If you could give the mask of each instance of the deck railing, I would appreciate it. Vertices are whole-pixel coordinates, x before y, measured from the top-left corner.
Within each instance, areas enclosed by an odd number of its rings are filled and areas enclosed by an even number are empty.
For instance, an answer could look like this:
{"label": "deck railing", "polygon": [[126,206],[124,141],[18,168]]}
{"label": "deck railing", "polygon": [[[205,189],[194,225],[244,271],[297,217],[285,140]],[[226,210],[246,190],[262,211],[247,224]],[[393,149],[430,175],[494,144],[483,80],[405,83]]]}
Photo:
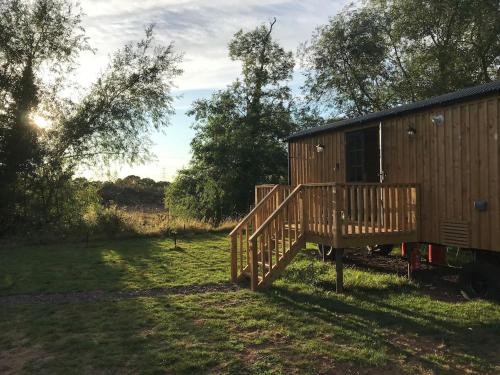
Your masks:
{"label": "deck railing", "polygon": [[231,247],[232,267],[231,272],[233,280],[237,280],[242,274],[249,271],[250,263],[250,251],[249,238],[261,225],[278,207],[289,194],[291,189],[289,186],[277,185],[260,185],[255,187],[256,204],[254,208],[240,221],[230,234],[231,240]]}
{"label": "deck railing", "polygon": [[304,224],[307,220],[304,208],[303,191],[303,186],[298,186],[289,194],[279,206],[262,224],[249,239],[251,259],[250,261],[251,279],[251,285],[253,290],[270,283],[274,278],[286,265],[290,261],[298,247],[302,246],[304,240],[305,226]]}
{"label": "deck railing", "polygon": [[417,232],[419,215],[417,202],[418,198],[418,186],[414,184],[337,184],[338,194],[338,206],[342,211],[342,218],[341,231],[342,235],[361,235],[383,233],[394,233]]}
{"label": "deck railing", "polygon": [[233,280],[237,280],[242,273],[250,275],[253,289],[268,284],[278,275],[302,245],[307,241],[321,242],[340,248],[344,247],[403,242],[418,240],[419,218],[419,187],[414,184],[324,183],[299,185],[292,191],[290,186],[259,186],[256,190],[256,199],[259,197],[255,208],[238,225],[231,233],[232,275]]}

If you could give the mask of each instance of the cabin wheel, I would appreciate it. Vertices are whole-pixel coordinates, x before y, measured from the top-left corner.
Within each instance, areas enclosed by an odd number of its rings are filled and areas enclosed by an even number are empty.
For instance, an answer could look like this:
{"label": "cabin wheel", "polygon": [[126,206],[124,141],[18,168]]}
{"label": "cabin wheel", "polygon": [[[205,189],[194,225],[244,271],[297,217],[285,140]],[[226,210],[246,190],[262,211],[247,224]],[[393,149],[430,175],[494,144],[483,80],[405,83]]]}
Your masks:
{"label": "cabin wheel", "polygon": [[459,277],[459,283],[461,292],[464,297],[469,300],[479,299],[491,297],[495,290],[495,268],[489,265],[482,263],[469,263],[464,266],[461,271]]}
{"label": "cabin wheel", "polygon": [[367,249],[369,254],[380,255],[388,255],[392,252],[393,248],[393,245],[391,244],[384,244],[386,245],[381,245],[367,246]]}
{"label": "cabin wheel", "polygon": [[335,251],[331,246],[320,244],[318,244],[318,254],[320,259],[324,261],[329,260],[335,260]]}

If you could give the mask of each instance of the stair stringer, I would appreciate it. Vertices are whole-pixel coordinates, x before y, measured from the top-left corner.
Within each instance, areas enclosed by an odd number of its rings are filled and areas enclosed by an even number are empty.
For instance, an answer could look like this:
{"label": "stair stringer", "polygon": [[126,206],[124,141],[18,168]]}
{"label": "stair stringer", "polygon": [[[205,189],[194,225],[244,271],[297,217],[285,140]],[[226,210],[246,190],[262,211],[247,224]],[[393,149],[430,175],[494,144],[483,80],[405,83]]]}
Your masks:
{"label": "stair stringer", "polygon": [[265,277],[264,279],[259,282],[258,288],[261,289],[269,287],[283,272],[300,250],[304,248],[305,244],[305,235],[300,235],[296,242],[292,245],[290,249],[281,257],[279,261],[270,271]]}

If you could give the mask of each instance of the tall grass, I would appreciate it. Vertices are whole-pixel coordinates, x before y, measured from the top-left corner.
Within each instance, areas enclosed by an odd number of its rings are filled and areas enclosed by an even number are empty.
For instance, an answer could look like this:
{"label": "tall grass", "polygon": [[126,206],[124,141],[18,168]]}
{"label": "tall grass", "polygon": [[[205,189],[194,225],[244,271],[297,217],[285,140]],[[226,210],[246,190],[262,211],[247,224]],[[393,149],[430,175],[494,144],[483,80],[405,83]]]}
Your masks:
{"label": "tall grass", "polygon": [[237,224],[236,220],[231,219],[223,222],[217,226],[212,225],[211,223],[194,219],[178,218],[172,218],[165,212],[158,212],[128,211],[117,210],[116,212],[119,216],[129,232],[139,235],[151,236],[168,234],[173,232],[180,233],[185,231],[194,232],[223,232],[231,230]]}
{"label": "tall grass", "polygon": [[234,220],[227,220],[217,226],[212,225],[211,223],[193,219],[176,218],[172,217],[165,211],[151,211],[123,209],[116,206],[104,207],[99,205],[93,207],[85,213],[77,225],[70,226],[65,231],[57,230],[47,226],[41,230],[23,235],[13,235],[0,238],[0,247],[8,245],[39,244],[70,242],[87,242],[95,240],[142,237],[171,237],[188,233],[228,232],[238,223]]}

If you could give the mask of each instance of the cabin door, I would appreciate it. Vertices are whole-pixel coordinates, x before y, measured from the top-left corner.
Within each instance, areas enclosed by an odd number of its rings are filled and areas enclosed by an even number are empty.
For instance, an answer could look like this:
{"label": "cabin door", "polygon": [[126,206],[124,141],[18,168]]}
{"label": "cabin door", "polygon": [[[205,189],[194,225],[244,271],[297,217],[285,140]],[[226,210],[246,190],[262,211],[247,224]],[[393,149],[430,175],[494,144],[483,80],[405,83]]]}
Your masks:
{"label": "cabin door", "polygon": [[[381,141],[381,131],[380,127],[372,127],[361,130],[346,133],[346,182],[351,183],[377,183],[381,181],[382,176],[380,173],[382,162],[382,151],[380,147]],[[356,221],[359,211],[364,205],[364,196],[355,196],[348,197],[347,208],[347,220]],[[374,215],[382,217],[381,213]],[[355,194],[360,192],[356,190]]]}
{"label": "cabin door", "polygon": [[380,168],[381,164],[380,131],[379,127],[372,127],[361,130],[346,133],[346,182],[369,182],[373,183],[380,182]]}

